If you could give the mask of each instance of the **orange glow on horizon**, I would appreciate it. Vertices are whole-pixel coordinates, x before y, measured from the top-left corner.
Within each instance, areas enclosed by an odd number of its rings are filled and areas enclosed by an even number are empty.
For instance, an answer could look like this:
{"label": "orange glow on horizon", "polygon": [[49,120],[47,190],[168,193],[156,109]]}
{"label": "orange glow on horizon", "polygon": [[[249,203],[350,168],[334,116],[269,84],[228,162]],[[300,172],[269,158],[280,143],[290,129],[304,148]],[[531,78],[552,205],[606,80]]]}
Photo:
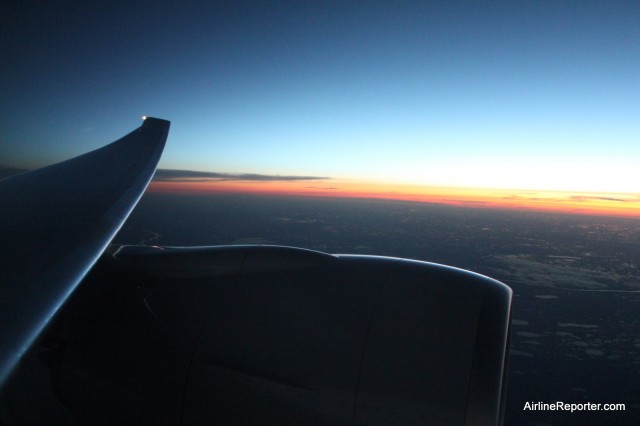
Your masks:
{"label": "orange glow on horizon", "polygon": [[237,193],[269,195],[383,199],[423,202],[478,208],[495,208],[520,209],[577,214],[589,214],[613,216],[640,217],[640,194],[615,194],[564,192],[496,189],[475,189],[431,187],[364,182],[332,180],[249,181],[243,180],[216,180],[194,181],[185,180],[152,182],[147,191],[154,193],[194,194],[221,193]]}

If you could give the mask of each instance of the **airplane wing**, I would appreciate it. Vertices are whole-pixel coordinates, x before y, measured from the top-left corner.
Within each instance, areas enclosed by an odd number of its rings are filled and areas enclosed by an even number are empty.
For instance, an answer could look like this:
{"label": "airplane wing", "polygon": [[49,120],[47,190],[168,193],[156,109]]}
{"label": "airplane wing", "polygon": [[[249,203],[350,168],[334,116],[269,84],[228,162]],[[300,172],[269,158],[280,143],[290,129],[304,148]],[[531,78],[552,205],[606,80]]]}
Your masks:
{"label": "airplane wing", "polygon": [[[60,292],[42,290],[49,283],[28,271],[42,262],[57,272],[57,264],[85,250],[83,232],[50,231],[44,242],[66,254],[51,262],[47,254],[28,260],[46,226],[24,234],[20,255],[13,256],[10,278],[25,272],[20,284],[29,290],[20,310],[3,303],[2,330],[20,343],[9,346],[7,368],[22,359],[0,394],[0,422],[8,424],[105,424],[202,425],[206,424],[267,425],[498,425],[502,423],[510,320],[511,290],[503,284],[475,273],[437,264],[386,257],[329,254],[291,247],[269,246],[162,247],[112,246],[91,266],[136,202],[149,179],[131,177],[132,181],[145,180],[120,221],[98,243],[90,245],[94,251],[75,272],[67,274],[69,284]],[[147,152],[131,162],[153,170],[169,125],[167,121],[149,121],[114,145],[143,145]],[[76,182],[84,189],[103,174],[128,174],[115,164],[133,158],[131,154],[109,154],[104,165],[92,159],[91,178],[73,179],[70,171],[64,191],[40,190],[35,199],[63,197]],[[103,208],[87,208],[91,219],[74,218],[85,235],[92,235],[120,198],[93,197]],[[70,207],[50,218],[44,207],[38,214],[52,227],[68,227]],[[38,341],[31,341],[57,309],[57,313]],[[64,298],[90,267],[91,271],[65,303]],[[6,294],[19,301],[18,286],[12,284]],[[28,312],[29,322],[14,321],[22,310]],[[55,165],[46,181],[57,182]],[[156,138],[155,148],[141,141]],[[31,187],[24,182],[22,192]]]}
{"label": "airplane wing", "polygon": [[4,382],[21,357],[102,253],[135,206],[153,176],[167,137],[170,123],[164,120],[147,118],[142,126],[110,145],[67,161],[37,170],[9,177],[0,181],[0,342],[0,385]]}

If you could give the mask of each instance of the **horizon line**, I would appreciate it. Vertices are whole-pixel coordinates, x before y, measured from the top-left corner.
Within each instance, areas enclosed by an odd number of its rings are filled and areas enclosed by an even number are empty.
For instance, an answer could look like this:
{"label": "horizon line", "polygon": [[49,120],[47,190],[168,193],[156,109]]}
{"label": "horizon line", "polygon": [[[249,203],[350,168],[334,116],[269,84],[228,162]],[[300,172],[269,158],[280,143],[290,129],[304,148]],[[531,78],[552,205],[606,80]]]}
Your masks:
{"label": "horizon line", "polygon": [[360,198],[381,199],[430,203],[463,207],[555,212],[568,214],[597,215],[640,218],[640,194],[612,192],[514,189],[486,188],[469,188],[400,184],[331,179],[249,180],[222,180],[217,178],[208,180],[151,181],[147,191],[151,193],[184,194],[196,195],[228,193],[280,196],[296,196],[342,198]]}

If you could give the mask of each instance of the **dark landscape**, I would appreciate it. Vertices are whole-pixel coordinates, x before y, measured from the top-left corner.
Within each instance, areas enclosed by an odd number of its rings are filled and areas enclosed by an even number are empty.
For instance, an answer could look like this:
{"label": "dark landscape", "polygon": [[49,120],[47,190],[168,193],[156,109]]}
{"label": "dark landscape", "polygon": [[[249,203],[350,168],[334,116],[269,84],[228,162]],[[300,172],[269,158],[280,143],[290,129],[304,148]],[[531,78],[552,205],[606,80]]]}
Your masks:
{"label": "dark landscape", "polygon": [[[513,316],[506,425],[567,425],[598,424],[637,425],[640,418],[640,319],[640,220],[635,219],[510,210],[476,209],[410,202],[355,199],[272,197],[245,195],[172,195],[147,193],[113,242],[119,244],[172,245],[269,244],[288,245],[334,253],[370,254],[408,258],[446,264],[475,271],[503,281],[514,289]],[[524,411],[526,401],[552,403],[625,403],[626,411]]]}

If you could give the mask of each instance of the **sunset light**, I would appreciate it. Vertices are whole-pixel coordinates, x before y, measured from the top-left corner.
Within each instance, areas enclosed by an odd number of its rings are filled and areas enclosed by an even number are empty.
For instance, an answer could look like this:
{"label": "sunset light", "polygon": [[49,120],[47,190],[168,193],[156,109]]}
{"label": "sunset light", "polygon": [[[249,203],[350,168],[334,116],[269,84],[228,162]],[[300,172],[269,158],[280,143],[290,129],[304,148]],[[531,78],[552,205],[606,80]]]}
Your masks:
{"label": "sunset light", "polygon": [[[25,280],[25,286],[9,283],[7,295],[27,288],[29,305],[7,304],[7,327],[21,327],[20,318],[44,303],[54,275],[67,273],[76,256],[93,254],[66,294],[73,303],[70,311],[45,308],[54,322],[29,350],[16,394],[0,397],[0,417],[12,424],[167,424],[396,424],[595,425],[639,426],[640,403],[640,0],[539,1],[301,0],[198,1],[136,0],[129,2],[8,2],[2,9],[0,107],[0,212],[4,212],[6,264],[21,256],[25,266],[7,275]],[[495,306],[468,296],[492,293],[472,285],[466,295],[447,267],[489,277],[511,288],[513,297]],[[447,265],[438,276],[454,305],[443,304],[434,280],[401,278],[409,287],[396,286],[391,277],[402,269],[403,261]],[[594,411],[529,410],[527,404],[611,404],[625,409]],[[497,312],[507,321],[499,349],[484,353],[494,340],[481,326],[495,328]],[[362,256],[387,260],[367,278]],[[341,255],[355,260],[339,282]],[[487,383],[501,392],[499,407],[488,398]],[[475,344],[442,345],[466,334]],[[468,367],[451,369],[454,360],[470,360]],[[491,380],[484,362],[503,374]],[[477,319],[476,326],[457,321],[466,317]],[[428,364],[434,376],[417,374]],[[422,357],[420,347],[440,352]],[[485,417],[484,404],[497,418]]]}
{"label": "sunset light", "polygon": [[522,209],[536,211],[548,211],[572,214],[588,214],[618,216],[640,217],[640,196],[626,193],[565,192],[557,191],[501,189],[472,189],[448,187],[432,187],[351,181],[325,180],[254,181],[248,180],[211,180],[201,181],[157,181],[150,184],[149,191],[153,193],[192,194],[204,194],[227,193],[318,197],[365,198],[399,200],[451,205],[460,207],[485,208]]}

